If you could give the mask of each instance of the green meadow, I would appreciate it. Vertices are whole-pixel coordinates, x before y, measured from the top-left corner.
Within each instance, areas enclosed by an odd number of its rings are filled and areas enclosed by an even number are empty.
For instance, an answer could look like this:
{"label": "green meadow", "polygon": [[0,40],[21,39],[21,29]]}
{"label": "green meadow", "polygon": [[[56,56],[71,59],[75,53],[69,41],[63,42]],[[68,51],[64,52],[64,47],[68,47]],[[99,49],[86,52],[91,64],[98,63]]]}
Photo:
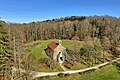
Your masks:
{"label": "green meadow", "polygon": [[[120,75],[119,71],[120,72],[116,67],[117,66],[112,65],[108,65],[110,66],[107,66],[101,69],[97,69],[97,70],[93,72],[87,73],[81,75],[77,74],[72,74],[67,76],[61,77],[57,76],[49,77],[42,78],[42,80],[120,80]],[[39,59],[41,58],[45,58],[47,57],[44,51],[45,48],[47,48],[47,44],[48,44],[52,41],[58,42],[58,41],[57,39],[54,39],[50,40],[41,40],[26,44],[30,47],[27,49],[29,49],[31,53]],[[76,44],[77,42],[77,46],[80,48],[82,48],[83,44],[84,43],[80,41],[68,40],[62,40],[62,45],[67,48],[69,49],[73,49],[74,48],[73,44],[75,43]],[[76,65],[71,69],[78,69],[76,68],[81,69],[86,67],[86,66],[82,64],[78,64]],[[41,78],[38,78],[38,80],[41,80]],[[68,54],[67,56],[69,56]]]}
{"label": "green meadow", "polygon": [[[47,48],[47,44],[48,44],[52,41],[58,42],[58,40],[56,39],[52,39],[50,40],[42,40],[34,42],[33,42],[26,45],[31,46],[29,48],[30,52],[38,58],[40,59],[41,58],[47,57],[44,51],[45,48]],[[72,49],[74,48],[73,44],[77,43],[77,45],[81,48],[83,44],[84,43],[80,41],[70,40],[62,40],[62,44],[65,48]]]}

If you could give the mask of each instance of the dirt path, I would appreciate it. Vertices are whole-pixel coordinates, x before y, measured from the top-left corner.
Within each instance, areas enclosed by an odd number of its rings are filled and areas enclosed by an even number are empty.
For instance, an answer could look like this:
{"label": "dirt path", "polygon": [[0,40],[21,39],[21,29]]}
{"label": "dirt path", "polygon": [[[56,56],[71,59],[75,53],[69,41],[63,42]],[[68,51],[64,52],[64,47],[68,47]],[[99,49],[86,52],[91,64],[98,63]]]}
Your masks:
{"label": "dirt path", "polygon": [[112,60],[108,62],[103,63],[96,66],[91,67],[79,70],[70,70],[66,71],[52,72],[36,72],[34,76],[33,75],[34,78],[38,77],[49,76],[54,76],[62,73],[65,74],[70,74],[81,73],[86,71],[95,70],[106,65],[110,63],[113,63],[119,60],[120,60],[120,58],[116,58],[118,59]]}
{"label": "dirt path", "polygon": [[[85,72],[95,70],[101,67],[103,67],[111,63],[113,63],[119,60],[120,60],[120,58],[116,58],[115,60],[111,60],[111,61],[100,64],[96,66],[91,67],[79,70],[68,70],[55,72],[37,72],[33,71],[30,73],[34,73],[33,78],[33,79],[39,77],[52,76],[54,76],[60,74],[72,74]],[[21,69],[21,70],[19,71],[24,72],[26,71]],[[18,70],[14,68],[13,68],[13,70]]]}
{"label": "dirt path", "polygon": [[66,71],[65,67],[61,64],[60,63],[60,67],[65,71]]}

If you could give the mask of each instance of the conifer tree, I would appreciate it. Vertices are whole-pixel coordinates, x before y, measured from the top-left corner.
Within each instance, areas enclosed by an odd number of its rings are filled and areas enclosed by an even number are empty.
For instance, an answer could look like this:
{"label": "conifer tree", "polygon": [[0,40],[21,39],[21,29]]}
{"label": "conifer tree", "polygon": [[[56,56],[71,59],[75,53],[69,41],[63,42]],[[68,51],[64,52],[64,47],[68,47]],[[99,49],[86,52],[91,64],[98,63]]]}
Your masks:
{"label": "conifer tree", "polygon": [[7,76],[10,72],[11,71],[7,68],[10,68],[9,63],[11,56],[12,50],[10,49],[9,36],[8,32],[5,26],[4,27],[4,22],[2,21],[0,21],[0,80],[3,80],[9,76]]}

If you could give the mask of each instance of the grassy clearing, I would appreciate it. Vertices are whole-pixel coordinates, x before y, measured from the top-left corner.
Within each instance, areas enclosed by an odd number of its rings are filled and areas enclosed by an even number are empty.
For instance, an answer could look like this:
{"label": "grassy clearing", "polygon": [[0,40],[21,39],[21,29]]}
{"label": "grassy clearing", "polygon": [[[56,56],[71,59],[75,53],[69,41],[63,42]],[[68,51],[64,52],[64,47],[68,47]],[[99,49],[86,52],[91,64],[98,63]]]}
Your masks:
{"label": "grassy clearing", "polygon": [[[108,66],[107,66],[101,69],[98,69],[94,72],[88,73],[83,75],[75,74],[70,75],[63,77],[53,76],[55,77],[44,78],[40,79],[42,78],[38,78],[38,80],[120,80],[120,74],[118,74],[118,69],[117,71],[116,66],[110,65]],[[53,39],[51,40],[45,40],[33,42],[28,44],[30,52],[34,55],[39,59],[42,58],[46,58],[47,56],[45,54],[44,49],[48,46],[46,45],[52,41],[58,42],[57,41],[59,40]],[[74,42],[78,42],[77,43],[80,48],[83,46],[83,42],[78,41],[66,40],[62,40],[62,45],[67,48],[69,49],[73,49],[73,45],[72,45]],[[70,68],[72,69],[82,69],[88,67],[85,65],[76,63],[73,67]],[[43,67],[43,64],[39,64],[41,65],[40,68],[41,69],[44,71],[50,71],[50,70],[46,70],[45,64]],[[68,57],[70,57],[69,55]]]}
{"label": "grassy clearing", "polygon": [[[36,59],[48,58],[48,55],[47,57],[44,51],[45,48],[47,48],[47,44],[48,44],[52,41],[58,42],[58,40],[56,39],[52,39],[50,40],[41,40],[33,42],[27,44],[31,53],[35,56],[38,58]],[[62,40],[62,44],[64,47],[74,51],[74,50],[77,46],[78,49],[82,48],[84,42],[80,41],[72,40]],[[82,69],[88,67],[88,65],[82,64],[79,62],[74,63],[72,62],[73,65],[71,65],[67,63],[65,66],[66,67],[69,69],[74,70],[78,69]],[[70,63],[70,61],[72,57],[68,54],[67,55],[67,59]],[[44,64],[39,63],[42,65]],[[85,62],[84,59],[83,61]]]}
{"label": "grassy clearing", "polygon": [[116,66],[110,65],[108,66],[107,66],[101,69],[99,69],[94,72],[83,74],[85,75],[74,74],[64,77],[51,77],[48,79],[44,79],[47,80],[120,80],[120,73],[119,75],[117,68],[116,70]]}
{"label": "grassy clearing", "polygon": [[[26,44],[26,45],[31,53],[32,55],[36,56],[36,58],[40,60],[44,58],[48,58],[48,56],[46,56],[44,49],[48,47],[46,46],[52,41],[58,42],[58,40],[56,39],[52,39],[50,40],[41,40],[33,42]],[[83,42],[82,41],[70,40],[62,40],[62,44],[65,48],[72,49],[74,48],[73,44],[77,44],[77,47],[81,48],[83,46]],[[86,67],[87,66],[79,63],[75,63],[77,64],[74,64],[74,66],[70,66],[72,70],[73,69],[82,69]],[[44,64],[44,63],[39,63],[40,66],[38,67],[43,68],[38,70],[41,71],[52,71],[48,69],[44,69],[48,67]],[[59,67],[57,65],[56,68],[54,64],[54,69],[58,69],[57,70],[51,70],[53,71],[59,71]],[[72,57],[68,54],[66,55],[67,57],[68,62],[71,58]]]}
{"label": "grassy clearing", "polygon": [[[47,44],[51,42],[52,41],[58,42],[57,41],[59,40],[55,39],[51,39],[53,40],[43,40],[35,42],[29,43],[28,45],[32,46],[29,48],[30,52],[38,58],[41,59],[39,58],[43,58],[47,57],[45,54],[44,49],[47,48]],[[82,47],[82,42],[78,41],[68,40],[62,40],[62,44],[65,48],[72,49],[73,48],[72,44],[75,42],[77,42],[79,47]],[[36,44],[38,45],[33,45]]]}
{"label": "grassy clearing", "polygon": [[[38,71],[62,71],[58,68],[62,68],[58,66],[55,65],[51,67],[54,67],[52,69],[48,69],[48,65],[47,67],[46,64],[44,62],[40,62],[44,59],[49,57],[45,54],[45,53],[44,49],[48,47],[46,46],[52,41],[58,42],[58,40],[56,39],[52,39],[50,40],[39,40],[34,42],[28,43],[26,44],[26,48],[29,50],[32,55],[36,56],[36,57],[39,61],[39,65],[38,63],[39,68]],[[76,43],[77,45],[77,47],[81,48],[83,46],[83,42],[82,41],[70,40],[62,40],[62,44],[65,48],[72,49],[74,48],[73,44]],[[71,69],[81,69],[87,67],[85,65],[78,63],[77,63],[73,66],[71,66]],[[67,60],[70,60],[71,58],[72,57],[68,54],[65,56],[67,56]]]}

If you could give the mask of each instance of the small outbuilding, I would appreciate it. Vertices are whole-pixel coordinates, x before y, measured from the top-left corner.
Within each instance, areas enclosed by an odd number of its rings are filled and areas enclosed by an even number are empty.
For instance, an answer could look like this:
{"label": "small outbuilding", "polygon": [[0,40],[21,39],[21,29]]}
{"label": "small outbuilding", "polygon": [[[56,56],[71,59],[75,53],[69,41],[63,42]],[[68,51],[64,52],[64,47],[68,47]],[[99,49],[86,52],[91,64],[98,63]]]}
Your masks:
{"label": "small outbuilding", "polygon": [[66,48],[63,46],[61,44],[61,41],[59,41],[60,43],[57,43],[53,41],[48,44],[46,49],[44,49],[47,56],[53,60],[57,62],[62,63],[66,60]]}

